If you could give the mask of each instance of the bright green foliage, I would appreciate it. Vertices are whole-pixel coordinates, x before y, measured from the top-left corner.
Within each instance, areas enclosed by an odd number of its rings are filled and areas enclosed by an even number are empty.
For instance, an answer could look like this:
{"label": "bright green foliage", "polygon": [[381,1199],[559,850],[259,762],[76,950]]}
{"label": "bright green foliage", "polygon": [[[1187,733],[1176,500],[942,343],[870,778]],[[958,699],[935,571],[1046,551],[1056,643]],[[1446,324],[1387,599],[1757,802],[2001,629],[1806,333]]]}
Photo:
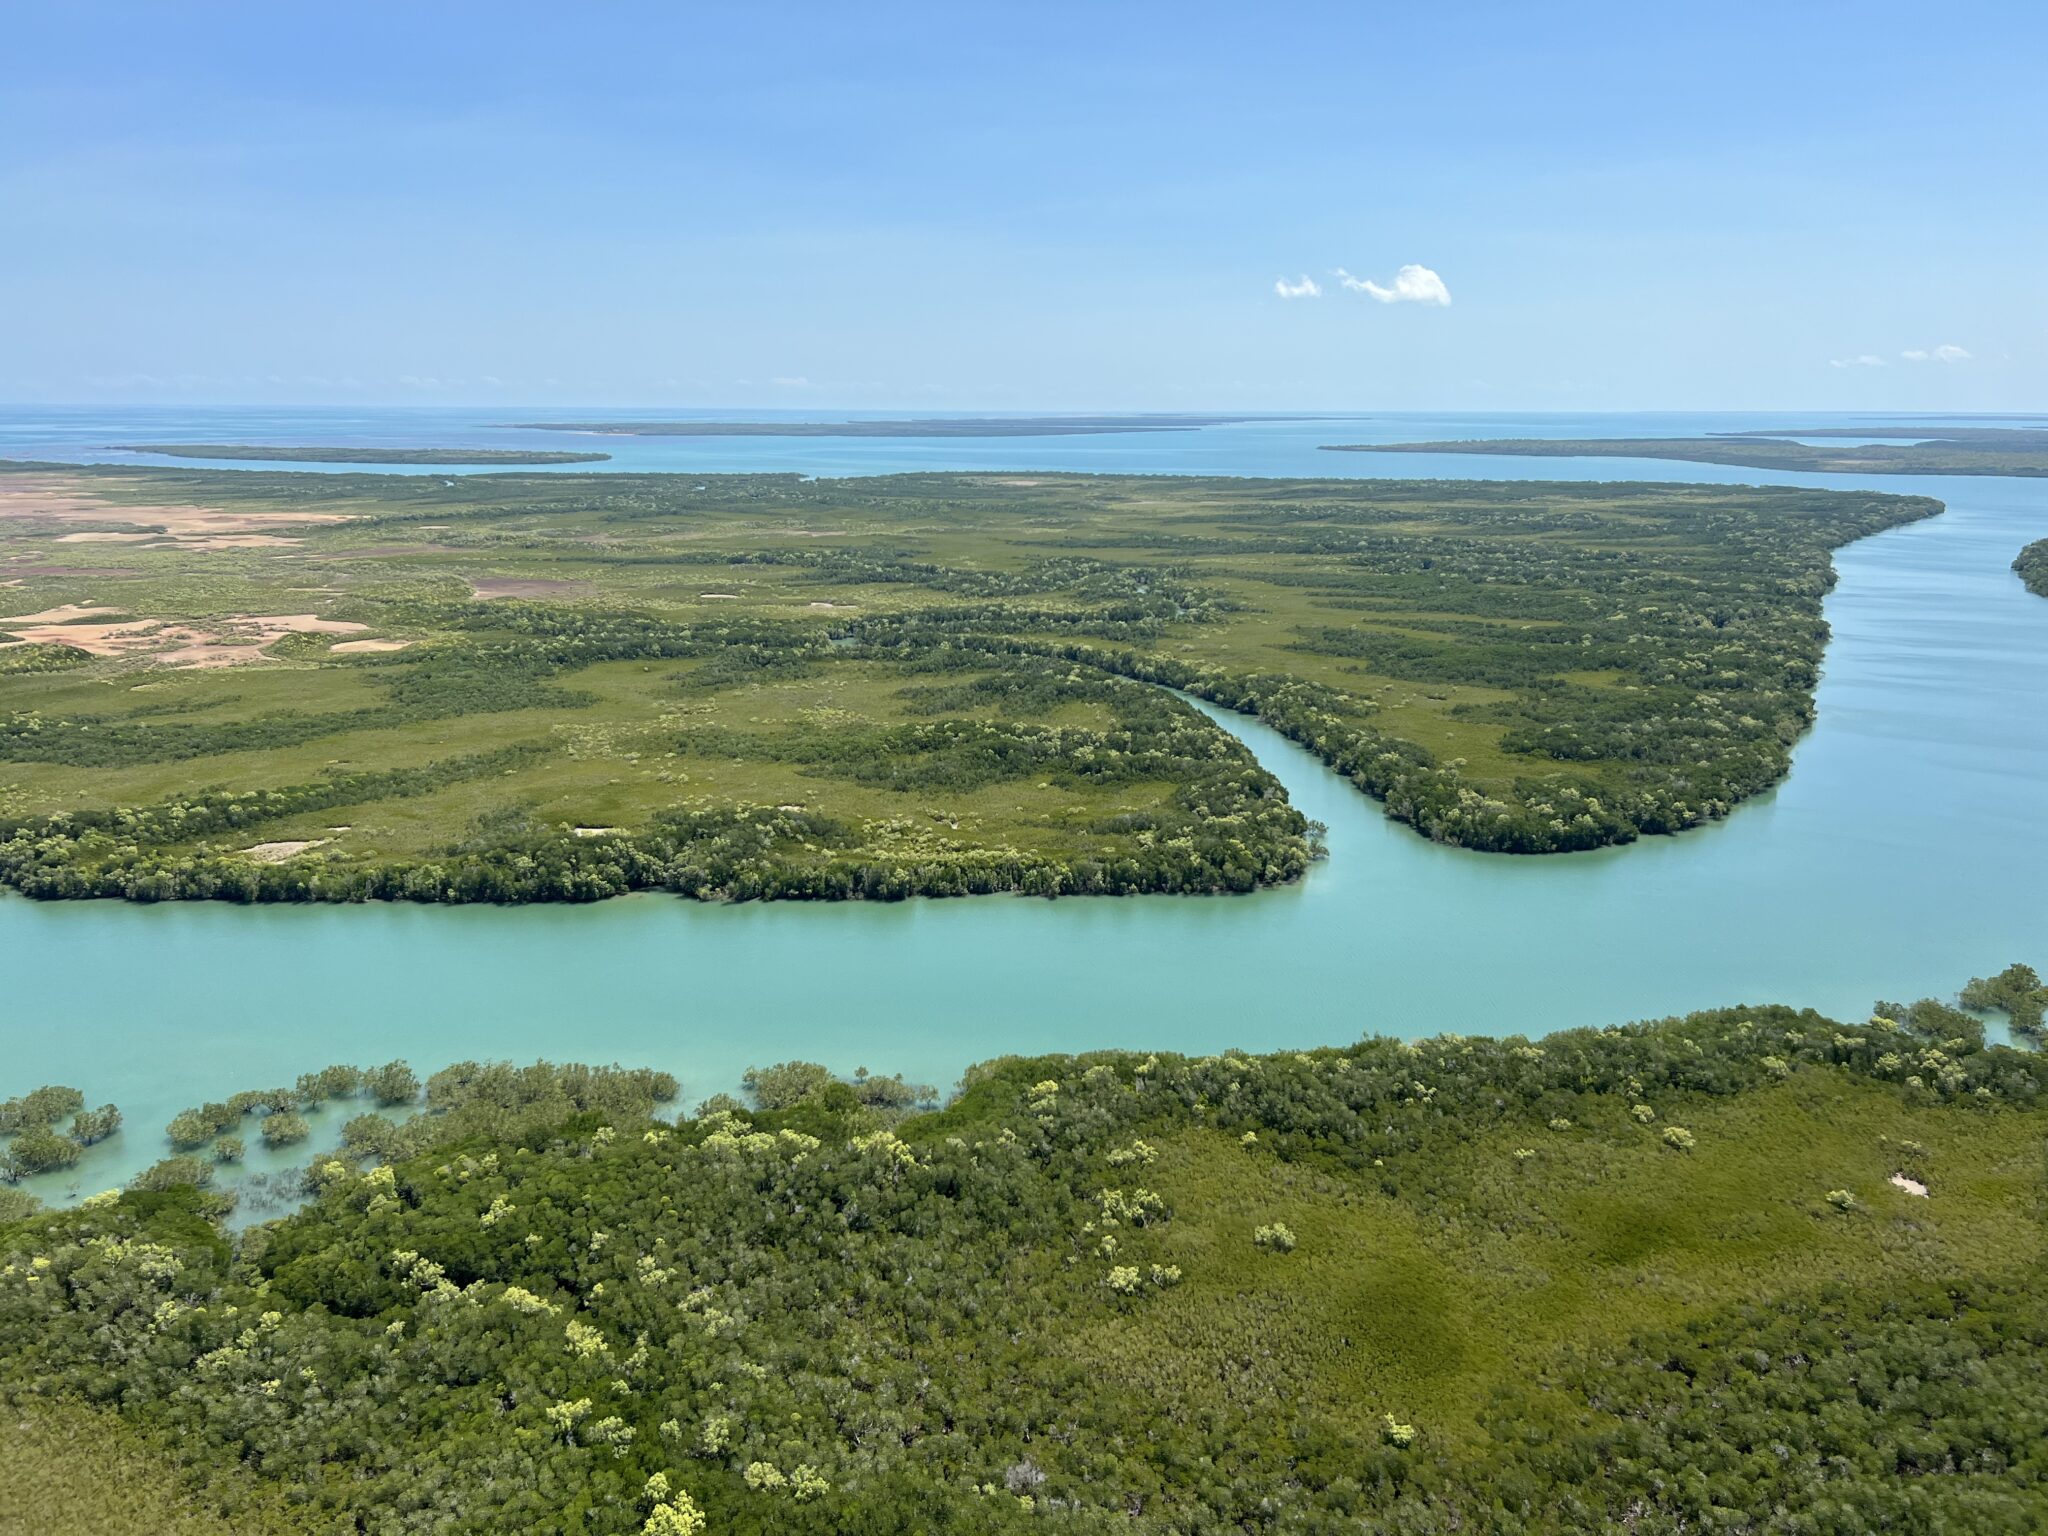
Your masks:
{"label": "bright green foliage", "polygon": [[1262,1225],[1255,1229],[1253,1236],[1254,1245],[1261,1249],[1282,1254],[1292,1252],[1297,1245],[1296,1235],[1281,1222]]}
{"label": "bright green foliage", "polygon": [[[434,1079],[385,1167],[324,1166],[307,1209],[228,1242],[168,1164],[139,1192],[0,1230],[0,1384],[89,1394],[160,1437],[209,1489],[218,1469],[253,1467],[318,1529],[624,1535],[653,1528],[821,1536],[849,1531],[1164,1533],[1509,1531],[2036,1532],[2048,1524],[2048,1308],[2040,1221],[2048,1061],[1940,1029],[1954,1009],[1890,1006],[1866,1025],[1772,1007],[1522,1041],[1446,1037],[1268,1056],[1011,1058],[976,1068],[949,1109],[893,1123],[829,1079],[775,1111],[726,1109],[670,1127],[647,1119],[654,1083],[564,1069],[467,1067]],[[1886,1182],[1901,1165],[1941,1170],[1926,1200]],[[1246,1241],[1258,1226],[1300,1235],[1284,1262]],[[1672,1156],[1662,1131],[1694,1130],[1691,1155]]]}

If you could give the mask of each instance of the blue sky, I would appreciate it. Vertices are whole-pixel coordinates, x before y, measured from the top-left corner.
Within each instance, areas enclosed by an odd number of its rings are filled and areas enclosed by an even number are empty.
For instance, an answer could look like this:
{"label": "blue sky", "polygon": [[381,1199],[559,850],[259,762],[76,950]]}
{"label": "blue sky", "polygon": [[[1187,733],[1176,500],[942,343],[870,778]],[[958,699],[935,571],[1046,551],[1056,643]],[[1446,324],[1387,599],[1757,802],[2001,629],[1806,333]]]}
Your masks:
{"label": "blue sky", "polygon": [[1748,4],[940,5],[66,4],[9,10],[0,117],[0,400],[525,403],[953,409],[2048,409],[2048,4]]}

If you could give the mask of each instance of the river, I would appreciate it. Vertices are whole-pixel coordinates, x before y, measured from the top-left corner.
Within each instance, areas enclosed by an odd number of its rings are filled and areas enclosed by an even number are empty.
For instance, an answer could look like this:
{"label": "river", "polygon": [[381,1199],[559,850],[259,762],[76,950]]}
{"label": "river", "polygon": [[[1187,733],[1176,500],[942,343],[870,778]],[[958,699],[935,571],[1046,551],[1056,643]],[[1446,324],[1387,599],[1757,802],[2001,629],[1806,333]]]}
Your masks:
{"label": "river", "polygon": [[[0,903],[0,1096],[58,1080],[124,1108],[131,1128],[63,1179],[37,1182],[46,1199],[107,1187],[165,1152],[157,1130],[178,1108],[327,1064],[406,1057],[423,1072],[465,1056],[619,1061],[674,1070],[689,1102],[734,1085],[746,1065],[802,1057],[950,1085],[967,1063],[998,1054],[1107,1047],[1259,1050],[1347,1041],[1367,1032],[1529,1034],[1745,1002],[1792,1002],[1858,1018],[1877,996],[1949,995],[1969,976],[2048,954],[2048,602],[2026,592],[2008,568],[2020,545],[2048,534],[2048,482],[1986,477],[1818,476],[1641,461],[1317,454],[1316,443],[1493,435],[1674,435],[1702,429],[1701,417],[1490,417],[1258,423],[1187,433],[1005,440],[623,439],[619,468],[984,468],[1801,483],[1936,495],[1950,511],[1841,550],[1818,718],[1784,784],[1713,827],[1594,853],[1520,860],[1434,846],[1400,826],[1304,752],[1252,720],[1211,710],[1279,776],[1302,811],[1329,824],[1330,857],[1298,885],[1244,897],[919,901],[897,904],[703,906],[654,895],[577,908],[320,907]],[[74,423],[15,411],[0,429],[0,454],[99,457]],[[107,440],[231,439],[236,423],[94,413]],[[1712,429],[1829,423],[1812,414],[1706,418]],[[278,441],[347,441],[348,432],[302,415]],[[409,413],[417,442],[477,441],[441,420],[427,430]],[[355,432],[398,442],[376,422]]]}

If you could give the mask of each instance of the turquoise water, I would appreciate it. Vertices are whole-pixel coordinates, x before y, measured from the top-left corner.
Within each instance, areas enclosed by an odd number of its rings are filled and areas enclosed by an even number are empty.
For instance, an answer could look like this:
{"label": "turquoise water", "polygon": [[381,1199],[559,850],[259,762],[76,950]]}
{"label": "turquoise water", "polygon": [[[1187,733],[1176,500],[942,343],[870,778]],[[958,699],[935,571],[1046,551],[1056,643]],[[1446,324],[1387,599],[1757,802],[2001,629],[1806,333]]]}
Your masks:
{"label": "turquoise water", "polygon": [[[1809,476],[1638,461],[1317,454],[1315,442],[1498,435],[1619,435],[1826,423],[1807,416],[1382,418],[1341,423],[1266,423],[1181,434],[929,444],[884,440],[689,440],[701,468],[919,467],[1112,468],[1168,472],[1792,482],[1934,494],[1950,512],[1842,550],[1817,727],[1799,746],[1790,780],[1715,827],[1598,853],[1528,860],[1474,854],[1427,844],[1256,721],[1223,717],[1330,832],[1331,857],[1298,886],[1247,897],[708,907],[652,896],[580,908],[249,908],[0,902],[0,1095],[59,1080],[123,1107],[133,1128],[43,1195],[104,1188],[163,1153],[157,1130],[179,1107],[328,1063],[407,1057],[423,1071],[465,1056],[615,1060],[676,1071],[690,1100],[733,1086],[746,1065],[799,1056],[950,1084],[965,1064],[994,1054],[1092,1048],[1264,1049],[1350,1040],[1362,1033],[1532,1033],[1751,1001],[1785,1001],[1856,1016],[1876,997],[1936,994],[2016,958],[2048,961],[2048,602],[2025,592],[2007,567],[2022,543],[2048,535],[2048,484],[2007,479]],[[47,454],[58,431],[43,414],[0,423],[0,454]],[[276,441],[318,442],[324,415],[285,422]],[[446,440],[447,425],[408,413],[419,441]],[[98,420],[108,441],[140,436],[139,423]],[[155,435],[198,435],[188,418]],[[399,441],[378,422],[364,436]]]}

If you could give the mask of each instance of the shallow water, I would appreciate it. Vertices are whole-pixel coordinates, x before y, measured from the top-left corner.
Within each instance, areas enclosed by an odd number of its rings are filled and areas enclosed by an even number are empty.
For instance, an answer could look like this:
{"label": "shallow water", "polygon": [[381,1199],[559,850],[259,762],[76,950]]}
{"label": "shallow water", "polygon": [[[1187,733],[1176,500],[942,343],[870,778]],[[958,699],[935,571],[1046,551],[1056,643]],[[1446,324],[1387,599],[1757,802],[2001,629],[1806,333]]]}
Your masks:
{"label": "shallow water", "polygon": [[[896,904],[702,906],[652,895],[576,909],[260,908],[0,902],[0,1095],[59,1080],[123,1107],[133,1128],[42,1194],[104,1188],[165,1152],[156,1130],[180,1107],[326,1064],[407,1056],[423,1072],[466,1055],[619,1061],[675,1070],[690,1101],[734,1085],[746,1065],[799,1056],[950,1084],[965,1064],[996,1054],[1119,1046],[1200,1051],[1341,1042],[1365,1033],[1529,1033],[1744,1002],[1785,1001],[1858,1017],[1874,998],[1940,994],[2016,958],[2048,961],[2048,602],[2027,593],[2008,568],[2021,544],[2048,535],[2048,484],[2000,478],[1839,477],[1638,461],[1317,453],[1316,442],[1506,435],[1667,435],[1826,420],[1783,417],[1412,418],[1257,424],[1186,433],[919,444],[890,440],[654,440],[653,458],[687,448],[707,471],[780,461],[822,472],[917,467],[1110,468],[1171,472],[1807,483],[1933,494],[1952,510],[1842,550],[1817,727],[1799,746],[1790,780],[1715,827],[1596,853],[1523,860],[1438,847],[1400,827],[1293,744],[1242,716],[1223,718],[1285,782],[1302,811],[1329,824],[1331,857],[1298,886],[1247,897],[925,901]],[[19,446],[48,421],[0,425],[0,453]],[[276,441],[332,441],[300,418]],[[414,424],[418,441],[448,441],[445,424]],[[112,441],[140,435],[133,420],[99,434]],[[187,420],[156,436],[200,435]]]}

